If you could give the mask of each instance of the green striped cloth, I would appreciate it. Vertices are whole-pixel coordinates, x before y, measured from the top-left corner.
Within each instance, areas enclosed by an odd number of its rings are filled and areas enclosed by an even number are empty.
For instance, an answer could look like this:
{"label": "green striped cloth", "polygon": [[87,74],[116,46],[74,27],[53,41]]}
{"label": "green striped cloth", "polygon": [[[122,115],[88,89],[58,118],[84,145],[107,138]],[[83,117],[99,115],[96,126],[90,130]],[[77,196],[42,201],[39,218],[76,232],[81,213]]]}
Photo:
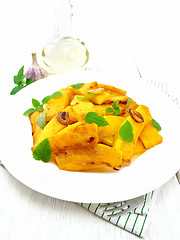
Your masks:
{"label": "green striped cloth", "polygon": [[136,235],[140,237],[144,237],[144,233],[147,226],[147,218],[149,213],[150,207],[152,207],[154,203],[158,193],[158,190],[149,193],[144,196],[144,202],[140,206],[136,208],[131,212],[124,214],[120,216],[110,217],[108,217],[109,213],[108,214],[103,212],[104,208],[100,207],[102,203],[91,204],[93,203],[79,203],[80,205],[101,218],[108,221],[109,222]]}
{"label": "green striped cloth", "polygon": [[[110,218],[103,212],[103,208],[100,208],[101,204],[101,203],[94,204],[90,203],[79,203],[80,205],[96,215],[121,228],[127,230],[127,231],[136,235],[143,238],[145,235],[146,230],[148,225],[150,210],[152,211],[153,204],[155,203],[157,195],[158,195],[158,190],[145,194],[144,199],[145,199],[142,205],[141,205],[133,211],[118,217],[114,217]],[[162,82],[154,81],[150,79],[141,79],[141,81],[145,82],[148,86],[148,84],[157,88],[162,92],[167,95],[170,99],[172,101],[177,105],[180,107],[178,97],[172,96],[168,91],[168,87],[166,82]],[[109,212],[108,215],[110,214]]]}

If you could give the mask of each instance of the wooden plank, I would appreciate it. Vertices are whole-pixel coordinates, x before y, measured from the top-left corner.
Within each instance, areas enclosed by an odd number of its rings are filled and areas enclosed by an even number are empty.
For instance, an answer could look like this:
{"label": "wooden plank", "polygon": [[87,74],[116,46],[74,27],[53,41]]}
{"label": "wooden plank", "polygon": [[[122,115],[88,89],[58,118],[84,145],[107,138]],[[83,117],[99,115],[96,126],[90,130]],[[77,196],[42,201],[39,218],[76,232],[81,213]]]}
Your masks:
{"label": "wooden plank", "polygon": [[174,240],[179,239],[180,233],[180,221],[179,223],[180,207],[179,203],[180,201],[180,187],[176,177],[174,176],[170,181],[162,186],[159,190],[159,192],[156,203],[154,206],[149,223],[148,229],[147,232],[147,240],[162,239],[172,239]]}
{"label": "wooden plank", "polygon": [[[4,239],[9,240],[13,239],[40,240],[52,239],[55,240],[61,239],[65,240],[76,239],[83,240],[85,239],[90,240],[94,239],[99,240],[120,239],[127,240],[135,240],[139,238],[101,219],[88,211],[77,204],[52,198],[36,192],[23,185],[8,173],[6,169],[0,166],[0,239]],[[151,214],[146,236],[146,240],[162,239],[166,240],[173,239],[178,239],[180,235],[179,217],[180,213],[180,207],[179,203],[180,199],[180,188],[176,177],[173,177],[169,182],[160,188],[158,198]]]}

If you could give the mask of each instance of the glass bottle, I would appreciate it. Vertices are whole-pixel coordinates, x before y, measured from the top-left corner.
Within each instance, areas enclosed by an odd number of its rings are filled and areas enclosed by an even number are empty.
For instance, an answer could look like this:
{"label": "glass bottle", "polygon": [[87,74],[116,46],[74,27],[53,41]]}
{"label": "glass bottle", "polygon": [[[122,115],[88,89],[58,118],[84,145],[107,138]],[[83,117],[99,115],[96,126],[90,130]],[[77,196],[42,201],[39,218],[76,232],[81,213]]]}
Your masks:
{"label": "glass bottle", "polygon": [[69,0],[54,0],[54,14],[55,18],[54,33],[54,40],[47,43],[44,47],[42,51],[42,59],[45,64],[51,72],[56,73],[70,72],[75,71],[83,69],[82,68],[87,62],[89,58],[89,54],[88,50],[83,42],[79,39],[73,38],[72,23],[72,6]]}

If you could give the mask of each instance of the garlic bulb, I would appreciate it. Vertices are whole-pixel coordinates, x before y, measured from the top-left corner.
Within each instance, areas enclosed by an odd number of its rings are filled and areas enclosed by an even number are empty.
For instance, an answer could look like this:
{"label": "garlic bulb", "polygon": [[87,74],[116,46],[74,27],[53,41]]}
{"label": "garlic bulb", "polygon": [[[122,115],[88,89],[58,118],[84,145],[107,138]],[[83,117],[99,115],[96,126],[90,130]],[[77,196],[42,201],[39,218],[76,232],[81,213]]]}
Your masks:
{"label": "garlic bulb", "polygon": [[25,74],[26,79],[27,78],[30,78],[33,82],[46,77],[48,76],[48,72],[42,68],[41,68],[37,62],[37,60],[36,53],[32,53],[32,64],[30,68],[29,68]]}

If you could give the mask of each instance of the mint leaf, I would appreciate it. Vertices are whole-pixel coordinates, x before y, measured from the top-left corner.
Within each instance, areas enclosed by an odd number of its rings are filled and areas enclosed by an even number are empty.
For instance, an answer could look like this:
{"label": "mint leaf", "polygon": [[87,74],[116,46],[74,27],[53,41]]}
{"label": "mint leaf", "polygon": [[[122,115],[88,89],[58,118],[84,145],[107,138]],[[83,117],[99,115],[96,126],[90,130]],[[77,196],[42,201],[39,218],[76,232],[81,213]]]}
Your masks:
{"label": "mint leaf", "polygon": [[32,113],[36,111],[36,109],[34,108],[30,108],[23,113],[24,116],[28,116]]}
{"label": "mint leaf", "polygon": [[33,154],[33,158],[36,160],[41,160],[46,163],[49,162],[49,161],[51,157],[51,149],[50,144],[48,139],[47,138],[45,139],[38,145],[36,147],[34,150]]}
{"label": "mint leaf", "polygon": [[109,125],[109,124],[104,117],[99,115],[95,112],[88,112],[86,118],[85,116],[85,121],[88,123],[95,123],[99,126],[98,127],[102,126],[106,126]]}
{"label": "mint leaf", "polygon": [[114,108],[114,110],[113,115],[116,116],[120,114],[120,109],[121,108],[118,107]]}
{"label": "mint leaf", "polygon": [[56,92],[51,95],[49,95],[45,97],[42,99],[42,103],[45,104],[50,100],[53,98],[55,98],[60,96],[63,94],[60,92]]}
{"label": "mint leaf", "polygon": [[112,106],[114,109],[118,106],[119,102],[120,101],[114,101],[112,105]]}
{"label": "mint leaf", "polygon": [[162,129],[159,123],[154,119],[152,119],[151,122],[153,126],[154,127],[159,131]]}
{"label": "mint leaf", "polygon": [[42,103],[45,104],[51,99],[51,95],[49,95],[47,96],[42,99]]}
{"label": "mint leaf", "polygon": [[14,95],[23,88],[25,87],[23,86],[17,86],[15,87],[11,90],[10,95]]}
{"label": "mint leaf", "polygon": [[22,66],[20,70],[19,70],[17,75],[14,76],[14,83],[16,84],[21,83],[21,85],[24,78],[25,78],[24,71],[24,66]]}
{"label": "mint leaf", "polygon": [[96,95],[92,94],[87,94],[89,95],[81,96],[77,96],[77,99],[88,98],[94,97]]}
{"label": "mint leaf", "polygon": [[131,123],[127,120],[121,127],[119,131],[119,135],[124,141],[129,143],[133,141],[133,134],[132,130],[133,131]]}
{"label": "mint leaf", "polygon": [[111,113],[115,110],[111,107],[107,107],[105,111],[106,114]]}
{"label": "mint leaf", "polygon": [[79,84],[75,84],[71,85],[72,88],[77,89],[81,88],[84,84],[85,83],[77,83]]}
{"label": "mint leaf", "polygon": [[37,100],[36,99],[32,99],[32,104],[34,108],[36,108],[40,106],[40,102]]}
{"label": "mint leaf", "polygon": [[24,65],[23,65],[18,72],[18,76],[23,76],[24,74]]}
{"label": "mint leaf", "polygon": [[46,124],[45,117],[45,111],[43,111],[36,120],[37,123],[43,130]]}
{"label": "mint leaf", "polygon": [[53,98],[55,98],[61,96],[63,94],[60,92],[55,92],[50,96]]}

